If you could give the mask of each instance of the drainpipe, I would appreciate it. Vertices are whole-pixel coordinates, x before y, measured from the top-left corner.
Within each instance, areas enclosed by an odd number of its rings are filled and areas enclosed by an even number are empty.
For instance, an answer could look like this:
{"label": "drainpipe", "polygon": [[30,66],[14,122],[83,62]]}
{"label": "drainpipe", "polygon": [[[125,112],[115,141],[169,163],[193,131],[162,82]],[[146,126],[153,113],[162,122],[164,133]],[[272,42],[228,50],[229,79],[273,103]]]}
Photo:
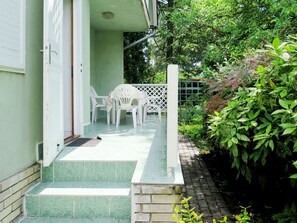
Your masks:
{"label": "drainpipe", "polygon": [[125,47],[124,46],[124,50],[126,50],[142,42],[143,42],[149,38],[154,36],[158,33],[155,31],[152,32],[154,33],[149,34],[142,38],[132,43]]}

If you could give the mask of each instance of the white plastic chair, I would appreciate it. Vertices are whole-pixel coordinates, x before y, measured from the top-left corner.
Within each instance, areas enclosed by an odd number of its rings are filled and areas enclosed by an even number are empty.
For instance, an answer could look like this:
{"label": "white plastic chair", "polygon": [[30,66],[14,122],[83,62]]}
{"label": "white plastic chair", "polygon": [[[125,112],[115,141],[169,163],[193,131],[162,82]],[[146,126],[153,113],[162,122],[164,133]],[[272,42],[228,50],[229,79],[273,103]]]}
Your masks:
{"label": "white plastic chair", "polygon": [[[133,86],[128,84],[121,84],[114,89],[113,94],[114,99],[118,102],[116,108],[117,112],[116,127],[118,127],[120,123],[120,118],[121,114],[121,110],[132,111],[133,122],[134,128],[136,128],[137,122],[137,118],[136,114],[139,107],[138,103],[139,95],[139,90]],[[134,102],[136,101],[137,103]]]}
{"label": "white plastic chair", "polygon": [[110,109],[107,108],[107,104],[108,96],[98,96],[95,90],[91,85],[90,88],[90,96],[92,104],[92,125],[95,121],[96,123],[97,115],[97,108],[100,112],[100,108],[102,110],[106,110],[107,112],[107,123],[109,126],[110,122]]}
{"label": "white plastic chair", "polygon": [[163,99],[166,92],[165,88],[162,92],[161,96],[149,96],[148,98],[148,102],[144,108],[145,108],[143,120],[144,124],[146,119],[147,113],[147,111],[149,107],[152,107],[156,109],[158,113],[159,120],[161,123],[161,103]]}

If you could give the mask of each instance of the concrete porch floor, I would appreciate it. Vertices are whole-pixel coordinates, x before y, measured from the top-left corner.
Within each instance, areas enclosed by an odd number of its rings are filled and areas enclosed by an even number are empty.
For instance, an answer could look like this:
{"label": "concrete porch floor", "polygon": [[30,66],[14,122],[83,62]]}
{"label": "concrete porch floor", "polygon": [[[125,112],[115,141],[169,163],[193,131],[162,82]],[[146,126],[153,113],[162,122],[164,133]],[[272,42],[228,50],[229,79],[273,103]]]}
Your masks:
{"label": "concrete porch floor", "polygon": [[183,184],[183,178],[180,163],[177,166],[171,173],[167,173],[166,162],[167,153],[166,148],[166,122],[165,117],[162,117],[162,122],[159,122],[157,115],[148,115],[146,122],[142,125],[137,125],[137,128],[133,128],[132,116],[128,115],[122,120],[118,128],[113,124],[107,125],[106,123],[106,119],[101,117],[96,123],[85,126],[85,135],[81,137],[92,138],[101,137],[102,139],[99,144],[94,147],[68,147],[66,146],[56,159],[56,160],[67,161],[133,161],[137,162],[134,174],[132,179],[132,183],[140,183],[177,184]]}

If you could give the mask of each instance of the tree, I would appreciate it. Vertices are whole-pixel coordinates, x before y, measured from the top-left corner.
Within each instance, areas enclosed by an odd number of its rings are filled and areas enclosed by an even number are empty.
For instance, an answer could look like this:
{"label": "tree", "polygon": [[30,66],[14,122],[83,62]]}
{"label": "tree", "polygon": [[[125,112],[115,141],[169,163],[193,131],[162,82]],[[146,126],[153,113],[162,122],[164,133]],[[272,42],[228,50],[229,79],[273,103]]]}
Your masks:
{"label": "tree", "polygon": [[227,60],[241,57],[247,50],[255,48],[260,48],[277,36],[282,38],[291,33],[297,32],[297,2],[293,0],[203,0],[199,1],[195,0],[179,0],[174,3],[174,7],[170,7],[170,2],[159,1],[159,8],[161,12],[159,17],[160,21],[159,35],[156,39],[157,44],[154,51],[156,58],[156,68],[159,72],[165,69],[165,65],[164,61],[168,61],[179,64],[184,73],[189,76],[194,76],[199,74],[203,66],[215,68],[218,63],[222,63]]}
{"label": "tree", "polygon": [[[146,79],[148,74],[147,70],[149,66],[148,63],[147,51],[145,49],[147,48],[148,44],[145,40],[144,42],[138,44],[124,51],[124,78],[127,83],[143,83]],[[140,39],[145,36],[145,33],[138,33],[130,32],[128,33],[124,33],[124,38],[125,44],[126,46]]]}

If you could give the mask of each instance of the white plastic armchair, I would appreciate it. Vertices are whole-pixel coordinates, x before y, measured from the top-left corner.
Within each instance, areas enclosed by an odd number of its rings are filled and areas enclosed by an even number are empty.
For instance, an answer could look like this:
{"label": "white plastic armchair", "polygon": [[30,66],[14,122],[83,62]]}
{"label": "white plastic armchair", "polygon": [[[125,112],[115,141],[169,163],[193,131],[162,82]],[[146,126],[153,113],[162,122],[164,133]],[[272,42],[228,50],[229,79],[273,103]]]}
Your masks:
{"label": "white plastic armchair", "polygon": [[100,108],[102,110],[106,110],[107,112],[107,123],[109,126],[110,122],[110,110],[108,107],[108,96],[98,96],[95,90],[91,85],[90,87],[90,97],[92,105],[92,119],[91,123],[94,124],[92,123],[96,122],[97,116],[97,108],[100,112]]}
{"label": "white plastic armchair", "polygon": [[136,128],[137,120],[136,121],[137,117],[136,114],[139,107],[138,104],[139,94],[139,90],[133,86],[128,84],[121,84],[114,89],[113,94],[114,99],[117,101],[118,105],[116,106],[117,116],[116,123],[116,127],[118,127],[120,123],[120,118],[121,114],[121,110],[132,111],[133,123],[134,128]]}
{"label": "white plastic armchair", "polygon": [[166,92],[165,88],[162,92],[163,93],[159,96],[148,96],[148,102],[145,108],[143,120],[144,123],[147,115],[147,110],[150,108],[148,107],[152,107],[156,110],[157,110],[160,123],[161,121],[161,104]]}

